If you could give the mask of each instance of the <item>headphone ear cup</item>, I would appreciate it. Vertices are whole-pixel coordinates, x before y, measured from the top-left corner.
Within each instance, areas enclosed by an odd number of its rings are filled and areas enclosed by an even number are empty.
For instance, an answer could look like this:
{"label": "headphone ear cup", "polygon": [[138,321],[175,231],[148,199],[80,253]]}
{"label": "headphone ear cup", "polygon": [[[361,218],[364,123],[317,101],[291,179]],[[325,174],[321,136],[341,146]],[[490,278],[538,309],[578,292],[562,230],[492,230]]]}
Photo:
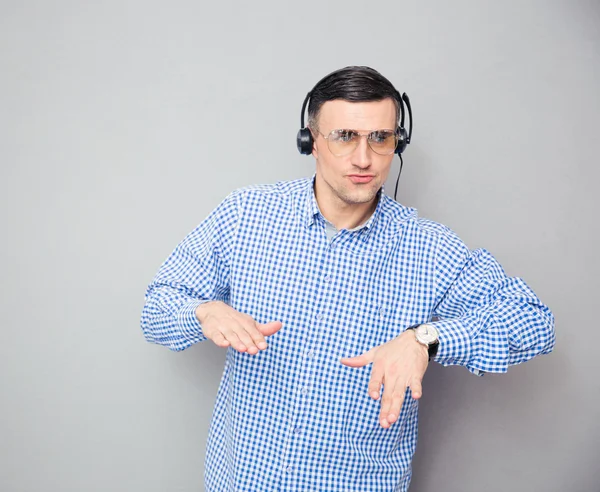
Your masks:
{"label": "headphone ear cup", "polygon": [[297,138],[297,147],[299,152],[304,155],[311,155],[313,148],[313,138],[310,130],[306,128],[303,128],[298,131]]}
{"label": "headphone ear cup", "polygon": [[395,153],[399,155],[406,149],[408,141],[408,135],[404,127],[399,127],[398,132],[398,141]]}

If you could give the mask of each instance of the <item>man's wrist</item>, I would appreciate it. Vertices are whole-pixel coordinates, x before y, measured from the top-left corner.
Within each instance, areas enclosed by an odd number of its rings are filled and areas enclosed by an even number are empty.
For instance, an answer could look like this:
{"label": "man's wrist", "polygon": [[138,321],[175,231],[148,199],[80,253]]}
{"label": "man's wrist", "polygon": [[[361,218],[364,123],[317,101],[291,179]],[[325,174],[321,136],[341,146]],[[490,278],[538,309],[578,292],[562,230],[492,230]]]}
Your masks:
{"label": "man's wrist", "polygon": [[207,300],[198,305],[195,311],[196,318],[197,318],[200,324],[202,324],[207,313],[210,308],[210,304],[220,301],[217,301]]}
{"label": "man's wrist", "polygon": [[431,323],[424,323],[422,324],[416,324],[409,327],[406,329],[414,332],[416,342],[423,346],[425,348],[429,360],[434,359],[437,353],[439,345],[439,332]]}
{"label": "man's wrist", "polygon": [[418,340],[414,329],[410,329],[406,331],[412,332],[412,334],[411,339],[415,341],[414,342],[419,348],[426,360],[429,360],[429,354],[428,347],[420,342]]}

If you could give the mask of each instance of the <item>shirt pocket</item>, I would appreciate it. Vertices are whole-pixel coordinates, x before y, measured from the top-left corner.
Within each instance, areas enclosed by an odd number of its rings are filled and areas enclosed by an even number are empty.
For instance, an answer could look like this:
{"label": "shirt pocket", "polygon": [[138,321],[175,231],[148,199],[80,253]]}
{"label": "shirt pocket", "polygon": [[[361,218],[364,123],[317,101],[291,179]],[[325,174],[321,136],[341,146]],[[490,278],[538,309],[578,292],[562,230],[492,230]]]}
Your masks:
{"label": "shirt pocket", "polygon": [[397,308],[389,303],[365,299],[355,298],[352,303],[349,311],[345,333],[344,357],[352,357],[366,352],[372,348],[383,344],[400,335],[408,326]]}
{"label": "shirt pocket", "polygon": [[345,330],[344,356],[348,357],[362,354],[372,348],[383,344],[398,336],[410,326],[430,322],[431,318],[431,313],[427,306],[416,307],[413,303],[405,303],[372,296],[360,298],[356,297],[351,299],[344,324]]}

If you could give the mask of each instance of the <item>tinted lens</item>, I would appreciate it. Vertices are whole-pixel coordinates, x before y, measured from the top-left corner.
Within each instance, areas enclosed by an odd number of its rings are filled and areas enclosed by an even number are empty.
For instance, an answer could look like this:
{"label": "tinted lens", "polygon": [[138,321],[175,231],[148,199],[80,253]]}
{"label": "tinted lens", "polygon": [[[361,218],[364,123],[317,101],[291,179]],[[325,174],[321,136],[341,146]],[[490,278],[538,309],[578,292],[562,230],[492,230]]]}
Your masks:
{"label": "tinted lens", "polygon": [[[334,155],[339,156],[347,155],[355,150],[358,145],[361,135],[357,131],[345,129],[332,130],[327,139],[329,149]],[[391,130],[378,130],[370,133],[368,137],[368,142],[371,149],[378,154],[383,155],[389,155],[394,152],[397,144],[397,137],[395,132]]]}
{"label": "tinted lens", "polygon": [[375,131],[370,134],[368,138],[369,145],[373,151],[381,155],[388,155],[393,153],[396,147],[397,143],[396,133],[392,131],[388,130],[382,130],[378,131]]}
{"label": "tinted lens", "polygon": [[341,129],[337,130],[333,130],[328,137],[328,145],[331,152],[335,155],[339,156],[349,154],[357,147],[360,136],[357,132],[350,130]]}

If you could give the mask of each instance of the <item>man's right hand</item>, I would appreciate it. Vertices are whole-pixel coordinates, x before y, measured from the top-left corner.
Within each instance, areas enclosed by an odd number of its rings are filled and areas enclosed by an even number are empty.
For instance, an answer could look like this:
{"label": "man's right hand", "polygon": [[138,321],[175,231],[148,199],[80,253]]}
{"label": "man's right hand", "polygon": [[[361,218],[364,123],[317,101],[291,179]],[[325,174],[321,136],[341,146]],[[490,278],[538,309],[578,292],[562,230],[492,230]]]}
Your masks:
{"label": "man's right hand", "polygon": [[274,321],[264,324],[256,322],[251,316],[237,311],[222,301],[209,301],[198,306],[195,313],[202,327],[203,334],[218,346],[223,347],[232,347],[240,352],[246,352],[253,355],[267,348],[266,336],[272,335],[281,329],[282,325],[281,321]]}

